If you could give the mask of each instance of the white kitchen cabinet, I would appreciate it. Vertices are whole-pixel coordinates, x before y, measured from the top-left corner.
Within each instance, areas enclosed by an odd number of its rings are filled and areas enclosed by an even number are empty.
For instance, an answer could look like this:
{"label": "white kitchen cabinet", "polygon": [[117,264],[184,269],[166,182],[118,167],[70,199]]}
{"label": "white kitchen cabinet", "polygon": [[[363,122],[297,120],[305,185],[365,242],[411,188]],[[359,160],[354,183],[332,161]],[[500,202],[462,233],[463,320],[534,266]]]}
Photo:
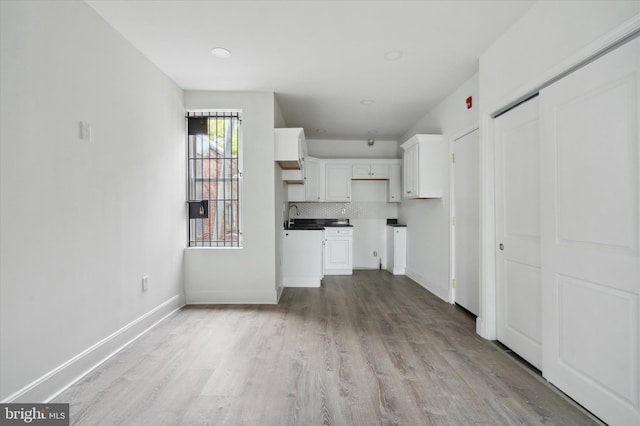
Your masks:
{"label": "white kitchen cabinet", "polygon": [[285,287],[320,287],[323,274],[323,261],[324,231],[320,230],[292,230],[288,229],[283,231],[283,253],[282,274]]}
{"label": "white kitchen cabinet", "polygon": [[324,201],[324,171],[323,162],[313,157],[307,157],[304,162],[304,170],[305,174],[304,179],[304,183],[305,197],[306,201],[315,202]]}
{"label": "white kitchen cabinet", "polygon": [[404,275],[406,270],[406,237],[407,227],[397,227],[387,226],[387,258],[386,269],[394,275]]}
{"label": "white kitchen cabinet", "polygon": [[326,163],[325,168],[325,195],[324,200],[328,202],[351,202],[351,167],[349,164],[339,163]]}
{"label": "white kitchen cabinet", "polygon": [[445,172],[447,161],[446,144],[442,135],[415,135],[400,146],[405,150],[404,155],[403,198],[439,198],[443,197]]}
{"label": "white kitchen cabinet", "polygon": [[419,147],[417,144],[406,148],[403,158],[403,166],[404,170],[403,181],[403,198],[416,198],[418,193],[418,151]]}
{"label": "white kitchen cabinet", "polygon": [[389,166],[389,176],[388,181],[387,202],[395,202],[399,203],[402,199],[402,181],[401,164],[393,164]]}
{"label": "white kitchen cabinet", "polygon": [[325,230],[324,275],[352,275],[353,271],[353,228],[347,227],[334,228],[328,227]]}
{"label": "white kitchen cabinet", "polygon": [[352,164],[352,179],[389,179],[389,164],[377,164],[357,163]]}
{"label": "white kitchen cabinet", "polygon": [[302,161],[307,155],[307,146],[303,128],[276,128],[274,131],[275,149],[274,153],[275,159],[283,170],[300,170],[302,167]]}

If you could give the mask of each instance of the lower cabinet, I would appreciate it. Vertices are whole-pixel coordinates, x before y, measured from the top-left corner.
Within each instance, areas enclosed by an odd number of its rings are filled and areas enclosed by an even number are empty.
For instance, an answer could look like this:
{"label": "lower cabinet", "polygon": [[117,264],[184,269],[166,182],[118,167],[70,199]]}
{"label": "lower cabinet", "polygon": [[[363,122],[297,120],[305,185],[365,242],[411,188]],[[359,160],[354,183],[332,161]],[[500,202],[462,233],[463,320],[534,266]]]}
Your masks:
{"label": "lower cabinet", "polygon": [[283,256],[282,271],[284,287],[320,287],[323,274],[323,254],[324,232],[321,230],[283,230]]}
{"label": "lower cabinet", "polygon": [[397,227],[387,226],[387,260],[386,269],[394,275],[404,275],[406,271],[406,239],[407,227]]}
{"label": "lower cabinet", "polygon": [[346,227],[334,228],[326,227],[325,232],[324,275],[352,275],[353,271],[353,229]]}

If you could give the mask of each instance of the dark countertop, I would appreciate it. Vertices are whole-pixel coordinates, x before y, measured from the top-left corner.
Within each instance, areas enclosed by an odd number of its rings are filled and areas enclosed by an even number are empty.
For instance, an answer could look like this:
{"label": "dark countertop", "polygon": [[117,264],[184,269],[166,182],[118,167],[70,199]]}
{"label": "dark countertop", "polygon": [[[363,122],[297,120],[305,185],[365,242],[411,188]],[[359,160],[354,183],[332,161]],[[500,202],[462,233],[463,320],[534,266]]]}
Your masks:
{"label": "dark countertop", "polygon": [[284,229],[289,230],[322,230],[326,227],[354,227],[349,223],[349,219],[293,219],[293,225],[289,226],[287,223]]}
{"label": "dark countertop", "polygon": [[404,224],[399,224],[395,223],[397,224],[387,224],[387,226],[394,227],[405,227],[408,225]]}
{"label": "dark countertop", "polygon": [[290,227],[288,226],[283,229],[287,231],[304,230],[324,230],[325,228],[324,226],[318,225],[294,225]]}

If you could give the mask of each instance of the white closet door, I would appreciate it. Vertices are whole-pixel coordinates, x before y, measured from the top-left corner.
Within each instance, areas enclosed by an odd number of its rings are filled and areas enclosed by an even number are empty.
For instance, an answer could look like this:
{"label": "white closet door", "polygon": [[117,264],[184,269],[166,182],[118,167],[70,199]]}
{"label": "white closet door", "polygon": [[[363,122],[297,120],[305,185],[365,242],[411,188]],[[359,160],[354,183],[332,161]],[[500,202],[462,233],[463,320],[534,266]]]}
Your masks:
{"label": "white closet door", "polygon": [[477,316],[479,312],[479,237],[480,233],[479,202],[479,130],[474,131],[454,141],[455,162],[454,167],[454,200],[456,221],[455,226],[455,275],[456,283],[455,294],[455,302],[462,306]]}
{"label": "white closet door", "polygon": [[640,302],[639,141],[640,39],[636,39],[564,78],[541,92],[542,245],[543,287],[543,374],[547,379],[609,424],[640,425]]}
{"label": "white closet door", "polygon": [[538,99],[534,98],[498,117],[495,121],[496,155],[496,238],[498,245],[496,252],[497,303],[497,338],[537,368],[542,369],[541,295],[540,234],[539,138]]}

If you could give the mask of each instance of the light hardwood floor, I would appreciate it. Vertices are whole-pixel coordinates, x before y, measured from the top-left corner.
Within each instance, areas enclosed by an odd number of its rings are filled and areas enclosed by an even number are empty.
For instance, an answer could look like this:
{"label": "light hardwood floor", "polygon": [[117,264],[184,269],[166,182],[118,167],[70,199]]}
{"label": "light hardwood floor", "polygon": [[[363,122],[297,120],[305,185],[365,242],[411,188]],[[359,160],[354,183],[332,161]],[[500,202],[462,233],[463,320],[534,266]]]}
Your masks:
{"label": "light hardwood floor", "polygon": [[538,424],[577,425],[594,424],[593,420],[536,375],[523,367],[492,343],[475,335],[475,320],[463,310],[442,301],[406,277],[395,277],[384,271],[358,271],[351,277],[333,276],[324,278],[322,289],[286,288],[278,305],[226,305],[185,307],[59,396],[54,402],[70,402],[72,424],[177,425],[401,425]]}

